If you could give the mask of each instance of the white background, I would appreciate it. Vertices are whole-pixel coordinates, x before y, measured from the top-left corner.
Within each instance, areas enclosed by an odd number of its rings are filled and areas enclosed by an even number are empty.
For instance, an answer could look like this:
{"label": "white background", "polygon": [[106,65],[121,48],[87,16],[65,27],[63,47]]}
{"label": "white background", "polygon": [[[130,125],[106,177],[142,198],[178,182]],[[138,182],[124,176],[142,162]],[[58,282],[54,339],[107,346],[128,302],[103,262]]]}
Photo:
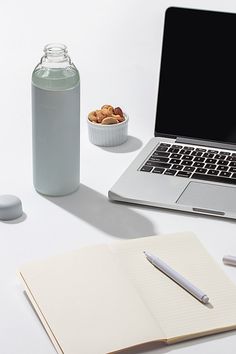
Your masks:
{"label": "white background", "polygon": [[[236,254],[236,242],[235,221],[143,207],[113,204],[106,199],[108,190],[153,134],[164,16],[165,9],[171,5],[236,12],[236,1],[205,1],[109,0],[74,0],[61,2],[57,0],[25,1],[2,0],[0,4],[0,109],[0,194],[15,194],[22,199],[25,215],[15,222],[0,222],[0,353],[5,354],[52,354],[56,352],[24,295],[17,274],[18,267],[25,262],[72,250],[84,245],[156,234],[189,230],[194,232],[225,271],[236,282],[236,269],[224,266],[221,260],[224,254]],[[73,61],[81,73],[81,188],[76,194],[62,198],[45,198],[36,193],[32,185],[31,142],[31,100],[30,95],[31,73],[42,55],[43,45],[54,41],[66,43]],[[88,142],[86,120],[87,113],[106,103],[120,106],[130,115],[129,141],[120,147],[107,149],[94,146]],[[220,353],[224,351],[228,354],[235,352],[236,338],[235,331],[165,347],[147,350],[141,353]]]}

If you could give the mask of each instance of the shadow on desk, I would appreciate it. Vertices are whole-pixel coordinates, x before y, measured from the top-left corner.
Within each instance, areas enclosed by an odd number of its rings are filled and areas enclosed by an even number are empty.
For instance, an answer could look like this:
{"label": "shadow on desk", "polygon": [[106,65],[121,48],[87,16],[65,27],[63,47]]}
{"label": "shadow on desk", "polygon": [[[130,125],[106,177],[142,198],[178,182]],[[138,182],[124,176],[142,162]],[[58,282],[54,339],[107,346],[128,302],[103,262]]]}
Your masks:
{"label": "shadow on desk", "polygon": [[53,197],[43,196],[48,200],[52,202],[82,220],[110,235],[121,238],[134,238],[148,236],[157,234],[157,231],[151,221],[142,215],[132,209],[131,205],[117,204],[109,202],[108,198],[100,193],[83,184],[81,184],[78,191],[70,195],[63,197]]}
{"label": "shadow on desk", "polygon": [[101,147],[103,150],[114,153],[126,153],[135,151],[141,148],[142,146],[142,142],[139,138],[129,135],[128,136],[128,140],[124,143],[120,145],[111,147]]}

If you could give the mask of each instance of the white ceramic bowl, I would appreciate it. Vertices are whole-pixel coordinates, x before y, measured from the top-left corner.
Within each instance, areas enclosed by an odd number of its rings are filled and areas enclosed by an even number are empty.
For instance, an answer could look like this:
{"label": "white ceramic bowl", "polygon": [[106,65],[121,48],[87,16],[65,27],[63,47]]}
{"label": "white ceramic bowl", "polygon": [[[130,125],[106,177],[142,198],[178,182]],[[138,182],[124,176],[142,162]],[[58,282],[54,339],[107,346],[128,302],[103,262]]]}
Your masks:
{"label": "white ceramic bowl", "polygon": [[124,116],[125,120],[123,122],[115,124],[108,125],[104,125],[96,123],[91,122],[89,119],[87,119],[88,123],[88,130],[89,138],[90,142],[96,145],[101,146],[115,146],[120,145],[127,141],[128,135],[128,118],[126,114],[124,114]]}

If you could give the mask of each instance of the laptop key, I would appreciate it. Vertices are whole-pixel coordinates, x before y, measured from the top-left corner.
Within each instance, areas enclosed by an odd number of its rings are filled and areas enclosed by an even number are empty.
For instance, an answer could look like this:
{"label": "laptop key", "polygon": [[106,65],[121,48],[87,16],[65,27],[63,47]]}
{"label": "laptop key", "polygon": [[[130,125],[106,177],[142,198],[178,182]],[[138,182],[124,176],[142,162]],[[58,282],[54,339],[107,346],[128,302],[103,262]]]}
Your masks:
{"label": "laptop key", "polygon": [[203,162],[205,159],[206,158],[200,157],[195,157],[194,160],[196,162]]}
{"label": "laptop key", "polygon": [[181,157],[181,155],[179,154],[172,154],[171,153],[170,158],[180,159]]}
{"label": "laptop key", "polygon": [[194,147],[188,146],[184,146],[183,148],[187,150],[191,150],[190,151],[194,150]]}
{"label": "laptop key", "polygon": [[227,156],[226,160],[229,161],[236,161],[236,156]]}
{"label": "laptop key", "polygon": [[173,164],[178,164],[182,161],[179,159],[171,159],[169,162]]}
{"label": "laptop key", "polygon": [[229,166],[234,167],[236,167],[236,161],[231,161],[233,162],[230,162]]}
{"label": "laptop key", "polygon": [[152,156],[167,157],[169,157],[170,153],[161,151],[156,151],[158,152],[154,152]]}
{"label": "laptop key", "polygon": [[162,143],[158,146],[162,146],[169,147],[172,145],[167,143],[166,143]]}
{"label": "laptop key", "polygon": [[230,177],[232,178],[235,178],[236,180],[236,173],[232,173],[234,174]]}
{"label": "laptop key", "polygon": [[176,176],[189,178],[191,176],[191,172],[184,171],[180,171],[178,172],[177,172]]}
{"label": "laptop key", "polygon": [[152,173],[156,173],[161,174],[163,173],[165,169],[163,168],[154,168],[152,171]]}
{"label": "laptop key", "polygon": [[182,160],[181,164],[185,166],[191,166],[193,162],[191,161],[186,160]]}
{"label": "laptop key", "polygon": [[214,157],[216,159],[223,160],[227,157],[224,155],[216,154]]}
{"label": "laptop key", "polygon": [[172,148],[172,147],[168,149],[168,152],[177,153],[179,152],[179,149],[177,148]]}
{"label": "laptop key", "polygon": [[182,149],[183,147],[184,146],[174,144],[174,145],[171,146],[174,148]]}
{"label": "laptop key", "polygon": [[210,149],[206,151],[209,153],[211,153],[218,154],[219,152],[219,151]]}
{"label": "laptop key", "polygon": [[210,159],[206,159],[205,163],[214,164],[218,161],[215,159],[208,158]]}
{"label": "laptop key", "polygon": [[148,172],[152,172],[150,171],[154,168],[150,166],[144,166],[139,170],[141,171]]}
{"label": "laptop key", "polygon": [[191,152],[191,150],[183,149],[179,152],[184,155],[189,155]]}
{"label": "laptop key", "polygon": [[196,148],[196,151],[206,152],[207,150],[204,148]]}
{"label": "laptop key", "polygon": [[195,156],[200,157],[202,156],[203,152],[199,151],[192,151],[191,155]]}
{"label": "laptop key", "polygon": [[164,162],[168,162],[169,159],[165,157],[153,156],[155,157],[151,156],[153,157],[150,157],[148,161]]}
{"label": "laptop key", "polygon": [[148,166],[158,167],[163,168],[170,168],[171,166],[171,164],[169,163],[159,162],[151,161],[147,161],[145,165]]}
{"label": "laptop key", "polygon": [[230,167],[229,170],[231,172],[236,173],[236,167]]}
{"label": "laptop key", "polygon": [[220,151],[219,154],[228,156],[228,155],[232,154],[230,152],[222,151]]}
{"label": "laptop key", "polygon": [[172,169],[178,170],[182,170],[183,168],[183,166],[182,165],[178,165],[174,164],[173,166],[172,164]]}
{"label": "laptop key", "polygon": [[167,175],[175,175],[176,171],[177,170],[167,169],[164,174]]}
{"label": "laptop key", "polygon": [[221,183],[232,184],[236,185],[236,179],[225,177],[217,176],[206,174],[193,173],[192,178],[208,181]]}
{"label": "laptop key", "polygon": [[217,170],[223,171],[227,171],[228,169],[228,167],[226,166],[219,165],[218,167],[217,165]]}
{"label": "laptop key", "polygon": [[183,155],[182,158],[182,160],[191,160],[195,157],[187,155]]}
{"label": "laptop key", "polygon": [[164,151],[164,152],[168,150],[168,147],[164,146],[158,146],[156,150],[154,151]]}
{"label": "laptop key", "polygon": [[209,175],[218,175],[219,173],[219,171],[215,170],[210,170],[206,173]]}
{"label": "laptop key", "polygon": [[205,153],[204,152],[203,157],[208,158],[213,158],[214,156],[214,154],[212,153]]}
{"label": "laptop key", "polygon": [[205,164],[205,166],[204,167],[208,169],[215,169],[217,165],[213,164]]}
{"label": "laptop key", "polygon": [[205,168],[197,168],[196,171],[198,173],[206,173],[207,171],[207,169]]}
{"label": "laptop key", "polygon": [[231,173],[230,172],[226,172],[222,171],[224,172],[220,172],[220,176],[226,177],[230,177]]}
{"label": "laptop key", "polygon": [[204,163],[200,162],[194,162],[193,166],[194,166],[199,168],[204,166]]}
{"label": "laptop key", "polygon": [[229,162],[230,161],[222,160],[218,160],[217,163],[218,165],[222,165],[227,166]]}
{"label": "laptop key", "polygon": [[184,167],[184,171],[191,172],[192,172],[196,169],[194,167],[186,166]]}

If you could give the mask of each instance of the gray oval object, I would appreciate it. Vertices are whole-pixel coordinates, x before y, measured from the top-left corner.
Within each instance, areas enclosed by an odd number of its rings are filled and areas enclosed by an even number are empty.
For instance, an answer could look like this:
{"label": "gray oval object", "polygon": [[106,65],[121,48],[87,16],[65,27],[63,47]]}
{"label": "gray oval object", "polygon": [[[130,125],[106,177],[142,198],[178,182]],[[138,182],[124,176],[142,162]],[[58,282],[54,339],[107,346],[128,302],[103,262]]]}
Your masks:
{"label": "gray oval object", "polygon": [[0,198],[0,220],[10,220],[15,219],[21,216],[22,216],[23,213],[21,200],[17,197],[13,195],[1,195]]}

